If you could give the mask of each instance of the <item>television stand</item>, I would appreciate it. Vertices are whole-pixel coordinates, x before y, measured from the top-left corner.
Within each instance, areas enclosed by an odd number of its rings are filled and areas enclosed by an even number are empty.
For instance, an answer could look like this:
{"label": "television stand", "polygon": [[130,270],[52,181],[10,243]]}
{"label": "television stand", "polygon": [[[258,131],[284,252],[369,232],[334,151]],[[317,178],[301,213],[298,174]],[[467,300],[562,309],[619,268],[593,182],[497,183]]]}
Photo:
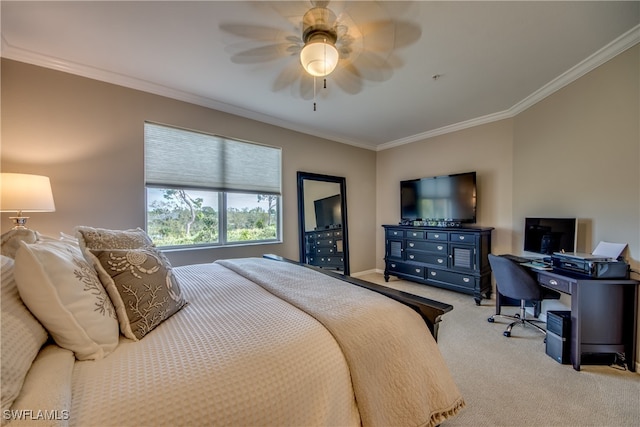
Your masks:
{"label": "television stand", "polygon": [[492,291],[491,284],[491,270],[488,260],[488,255],[491,251],[491,234],[493,227],[460,227],[397,225],[383,225],[385,232],[385,266],[384,277],[387,282],[391,275],[404,279],[427,285],[448,289],[473,295],[478,306],[483,298],[490,299]]}

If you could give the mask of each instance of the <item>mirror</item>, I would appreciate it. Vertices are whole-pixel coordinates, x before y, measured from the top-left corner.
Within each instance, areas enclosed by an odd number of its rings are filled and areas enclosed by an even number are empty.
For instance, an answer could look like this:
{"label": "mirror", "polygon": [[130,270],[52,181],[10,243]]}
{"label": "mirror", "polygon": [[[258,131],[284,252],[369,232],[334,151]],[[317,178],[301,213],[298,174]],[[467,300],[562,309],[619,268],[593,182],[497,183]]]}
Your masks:
{"label": "mirror", "polygon": [[300,241],[300,262],[349,275],[348,238],[346,202],[346,181],[344,177],[324,175],[299,171],[297,174],[298,186],[299,231]]}

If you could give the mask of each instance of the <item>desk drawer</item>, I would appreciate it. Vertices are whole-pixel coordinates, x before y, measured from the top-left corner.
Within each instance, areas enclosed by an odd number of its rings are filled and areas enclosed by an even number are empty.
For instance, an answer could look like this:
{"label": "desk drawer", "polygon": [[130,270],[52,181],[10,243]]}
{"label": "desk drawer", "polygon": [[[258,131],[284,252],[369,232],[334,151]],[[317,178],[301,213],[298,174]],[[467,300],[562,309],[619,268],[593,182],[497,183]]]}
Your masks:
{"label": "desk drawer", "polygon": [[543,273],[539,273],[538,278],[539,282],[548,288],[554,289],[567,294],[571,294],[571,281],[567,279],[557,277],[557,276],[548,275]]}

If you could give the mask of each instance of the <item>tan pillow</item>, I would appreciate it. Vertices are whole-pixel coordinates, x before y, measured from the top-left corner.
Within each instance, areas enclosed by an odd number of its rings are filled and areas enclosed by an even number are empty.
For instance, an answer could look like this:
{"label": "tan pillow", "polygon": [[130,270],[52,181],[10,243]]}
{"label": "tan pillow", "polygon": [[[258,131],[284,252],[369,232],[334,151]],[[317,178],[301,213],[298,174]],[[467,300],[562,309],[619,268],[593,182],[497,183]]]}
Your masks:
{"label": "tan pillow", "polygon": [[123,230],[115,230],[100,228],[96,228],[85,226],[76,226],[75,233],[81,248],[86,257],[88,254],[87,250],[120,249],[134,249],[146,247],[154,247],[153,243],[145,231],[140,228]]}
{"label": "tan pillow", "polygon": [[128,338],[135,340],[140,339],[173,314],[182,308],[186,303],[182,295],[180,287],[170,265],[164,256],[153,248],[142,248],[138,249],[117,249],[91,250],[90,254],[100,278],[116,308],[122,334]]}
{"label": "tan pillow", "polygon": [[82,255],[77,245],[55,239],[47,239],[31,244],[22,242],[15,259],[15,277],[20,295],[25,304],[46,328],[59,346],[73,351],[79,360],[94,359],[101,359],[116,348],[119,340],[119,330],[115,310],[95,271]]}
{"label": "tan pillow", "polygon": [[48,337],[46,330],[29,311],[20,298],[14,278],[14,260],[5,256],[0,256],[1,262],[1,348],[1,372],[0,376],[1,394],[1,407],[3,411],[9,409],[20,392],[25,378],[35,358]]}

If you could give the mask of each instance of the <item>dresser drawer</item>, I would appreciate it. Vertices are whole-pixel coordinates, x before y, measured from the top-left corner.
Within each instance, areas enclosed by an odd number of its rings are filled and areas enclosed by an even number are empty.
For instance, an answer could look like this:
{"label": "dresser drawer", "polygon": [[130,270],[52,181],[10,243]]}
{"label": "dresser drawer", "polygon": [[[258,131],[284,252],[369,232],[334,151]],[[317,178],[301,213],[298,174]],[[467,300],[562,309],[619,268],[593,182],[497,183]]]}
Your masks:
{"label": "dresser drawer", "polygon": [[539,273],[538,276],[538,281],[546,287],[551,288],[564,293],[571,294],[571,281],[567,279],[558,277],[554,275]]}
{"label": "dresser drawer", "polygon": [[445,232],[433,231],[428,231],[427,234],[427,239],[430,240],[447,241],[449,237],[449,233]]}
{"label": "dresser drawer", "polygon": [[415,239],[424,239],[425,237],[425,232],[423,231],[407,230],[405,233],[405,237]]}
{"label": "dresser drawer", "polygon": [[475,238],[474,234],[468,233],[450,233],[450,241],[453,242],[462,243],[460,242],[469,243],[474,243]]}
{"label": "dresser drawer", "polygon": [[404,230],[398,229],[387,229],[386,232],[386,237],[389,238],[403,238],[404,236]]}
{"label": "dresser drawer", "polygon": [[438,282],[447,283],[466,288],[471,289],[475,289],[476,279],[473,275],[468,275],[446,271],[433,269],[428,269],[426,277],[428,280],[432,280]]}
{"label": "dresser drawer", "polygon": [[441,243],[425,241],[419,241],[407,240],[406,245],[406,250],[418,250],[436,253],[439,254],[447,254],[448,245],[445,243]]}
{"label": "dresser drawer", "polygon": [[414,276],[418,278],[424,279],[425,273],[426,268],[422,266],[415,264],[404,263],[398,262],[388,262],[388,271],[393,274],[396,273],[404,274]]}
{"label": "dresser drawer", "polygon": [[423,252],[418,251],[414,251],[406,250],[406,261],[418,262],[436,265],[444,267],[448,267],[448,256],[445,254],[441,255]]}

